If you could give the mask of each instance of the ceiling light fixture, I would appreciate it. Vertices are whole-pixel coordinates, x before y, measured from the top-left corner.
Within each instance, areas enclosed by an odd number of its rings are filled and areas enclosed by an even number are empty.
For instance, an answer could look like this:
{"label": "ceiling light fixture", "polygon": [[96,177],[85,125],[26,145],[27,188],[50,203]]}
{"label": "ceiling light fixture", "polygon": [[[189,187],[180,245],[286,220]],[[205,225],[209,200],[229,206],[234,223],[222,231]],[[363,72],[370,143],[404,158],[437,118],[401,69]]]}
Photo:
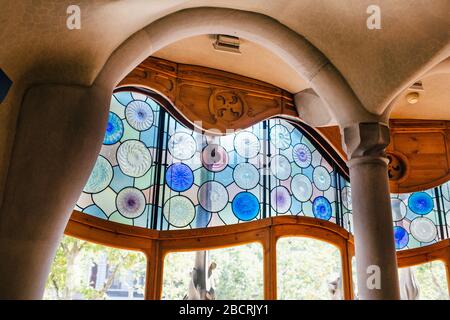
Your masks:
{"label": "ceiling light fixture", "polygon": [[419,101],[419,97],[420,97],[419,93],[414,91],[415,92],[411,92],[406,95],[406,99],[409,104],[415,104]]}

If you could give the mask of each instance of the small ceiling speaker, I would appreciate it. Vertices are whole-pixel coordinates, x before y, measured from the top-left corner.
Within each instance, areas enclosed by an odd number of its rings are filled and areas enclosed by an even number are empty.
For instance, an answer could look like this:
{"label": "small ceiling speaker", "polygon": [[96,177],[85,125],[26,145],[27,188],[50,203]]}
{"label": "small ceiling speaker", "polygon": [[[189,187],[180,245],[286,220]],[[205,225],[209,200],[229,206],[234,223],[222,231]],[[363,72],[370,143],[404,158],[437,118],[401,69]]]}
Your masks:
{"label": "small ceiling speaker", "polygon": [[13,82],[12,81],[1,68],[0,71],[0,103],[2,103],[6,97],[9,90]]}
{"label": "small ceiling speaker", "polygon": [[418,92],[411,92],[406,95],[406,99],[409,104],[416,104],[419,100],[420,95],[419,94]]}
{"label": "small ceiling speaker", "polygon": [[220,35],[216,35],[214,44],[213,45],[216,50],[240,54],[240,39],[237,37],[226,35],[222,35],[218,34]]}

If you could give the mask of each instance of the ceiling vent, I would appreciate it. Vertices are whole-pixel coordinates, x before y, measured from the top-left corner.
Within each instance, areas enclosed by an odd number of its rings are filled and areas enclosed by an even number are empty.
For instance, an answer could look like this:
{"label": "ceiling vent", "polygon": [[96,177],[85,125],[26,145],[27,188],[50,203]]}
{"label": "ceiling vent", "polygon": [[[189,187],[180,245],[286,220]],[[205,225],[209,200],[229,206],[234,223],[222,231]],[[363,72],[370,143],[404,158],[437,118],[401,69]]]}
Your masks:
{"label": "ceiling vent", "polygon": [[423,84],[422,86],[422,81],[418,81],[416,82],[408,88],[408,90],[417,91],[424,91]]}
{"label": "ceiling vent", "polygon": [[220,34],[215,36],[215,41],[213,45],[216,50],[240,54],[241,53],[239,49],[240,47],[240,39],[237,37],[226,35],[220,35]]}

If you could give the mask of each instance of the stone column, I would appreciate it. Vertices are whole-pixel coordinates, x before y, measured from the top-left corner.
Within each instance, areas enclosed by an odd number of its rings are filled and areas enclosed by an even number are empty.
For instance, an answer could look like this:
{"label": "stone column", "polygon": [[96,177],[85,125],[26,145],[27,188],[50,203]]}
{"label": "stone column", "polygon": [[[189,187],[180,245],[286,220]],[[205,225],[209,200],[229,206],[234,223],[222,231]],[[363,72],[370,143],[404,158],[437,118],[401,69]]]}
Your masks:
{"label": "stone column", "polygon": [[359,299],[368,300],[400,299],[395,245],[394,240],[387,166],[387,160],[384,151],[389,142],[390,134],[388,126],[381,123],[359,123],[343,129],[344,146],[348,156],[348,163],[352,192],[352,202],[358,284],[358,291]]}
{"label": "stone column", "polygon": [[52,261],[68,220],[82,189],[89,177],[102,144],[104,133],[106,128],[111,90],[104,88],[58,85],[40,85],[29,89],[22,102],[6,184],[2,191],[4,195],[0,210],[0,299],[38,299],[42,297]]}

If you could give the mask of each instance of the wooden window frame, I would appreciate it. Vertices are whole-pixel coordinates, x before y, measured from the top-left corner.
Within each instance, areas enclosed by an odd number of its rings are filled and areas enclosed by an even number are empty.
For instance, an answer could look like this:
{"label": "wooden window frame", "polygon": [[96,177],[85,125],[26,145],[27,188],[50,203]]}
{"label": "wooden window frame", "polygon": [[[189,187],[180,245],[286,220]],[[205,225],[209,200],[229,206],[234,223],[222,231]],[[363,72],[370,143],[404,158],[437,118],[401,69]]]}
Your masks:
{"label": "wooden window frame", "polygon": [[[352,272],[352,258],[354,254],[354,242],[353,237],[348,231],[332,222],[304,216],[281,216],[232,225],[197,229],[161,231],[115,223],[85,214],[74,210],[65,231],[66,235],[107,246],[123,249],[143,252],[146,257],[147,268],[146,275],[145,300],[161,300],[163,283],[164,261],[166,254],[173,252],[204,250],[224,248],[256,242],[261,243],[264,254],[263,264],[264,280],[264,300],[277,300],[277,278],[276,245],[278,239],[282,237],[306,237],[326,242],[335,246],[340,250],[342,269],[343,293],[346,300],[354,300]],[[440,259],[446,266],[448,290],[450,295],[450,238],[428,246],[397,252],[398,266],[402,268],[416,265]]]}

